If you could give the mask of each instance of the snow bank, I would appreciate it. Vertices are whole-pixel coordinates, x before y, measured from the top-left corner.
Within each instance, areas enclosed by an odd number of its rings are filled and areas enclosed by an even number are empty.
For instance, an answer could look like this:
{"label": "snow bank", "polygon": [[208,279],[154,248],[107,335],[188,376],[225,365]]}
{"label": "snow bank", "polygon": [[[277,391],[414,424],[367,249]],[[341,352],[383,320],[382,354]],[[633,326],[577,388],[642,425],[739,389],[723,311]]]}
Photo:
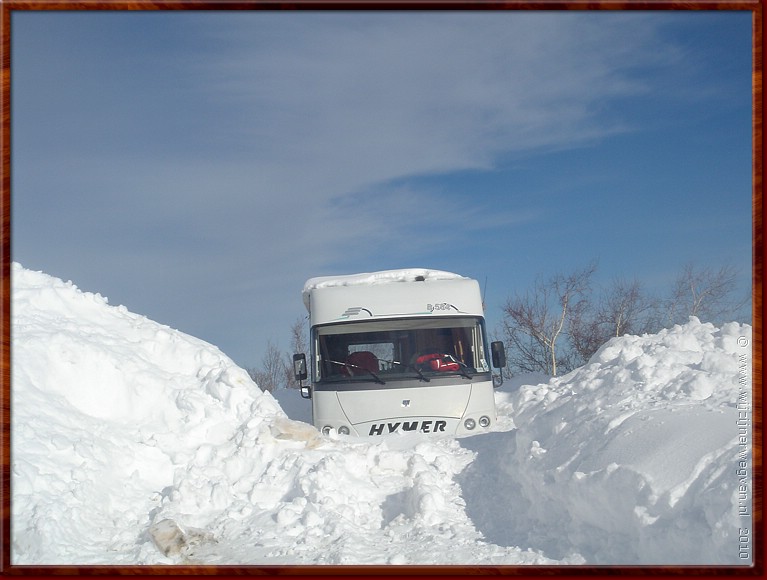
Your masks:
{"label": "snow bank", "polygon": [[199,464],[200,454],[244,435],[255,438],[268,419],[282,415],[278,404],[254,385],[247,374],[217,349],[199,340],[109,304],[101,295],[81,292],[74,285],[13,265],[12,378],[13,548],[19,563],[132,562],[139,556],[137,530],[147,528],[153,513],[161,504],[163,491],[183,480],[185,466]]}
{"label": "snow bank", "polygon": [[499,415],[512,416],[517,430],[462,440],[462,444],[479,454],[461,478],[464,489],[484,485],[486,495],[467,495],[467,512],[490,542],[534,548],[556,559],[576,552],[592,563],[750,564],[739,547],[739,530],[751,529],[750,509],[743,509],[743,497],[751,498],[750,475],[746,489],[741,488],[744,461],[750,474],[750,432],[743,437],[746,423],[750,426],[751,326],[731,323],[720,329],[691,318],[689,323],[654,335],[617,337],[601,348],[587,365],[548,383],[523,386],[512,393],[499,393]]}
{"label": "snow bank", "polygon": [[446,271],[418,268],[410,268],[347,275],[316,277],[310,279],[305,283],[302,293],[303,301],[308,311],[310,303],[310,294],[313,289],[343,286],[364,285],[372,285],[412,281],[419,277],[428,280],[466,279],[466,277]]}
{"label": "snow bank", "polygon": [[13,564],[360,564],[557,563],[537,552],[485,543],[465,512],[465,503],[455,477],[474,457],[454,440],[414,435],[374,441],[323,437],[310,425],[287,418],[273,398],[262,392],[228,357],[209,344],[109,304],[103,296],[79,291],[73,284],[12,265],[12,521],[11,556]]}
{"label": "snow bank", "polygon": [[293,392],[279,392],[280,404],[214,346],[109,304],[104,297],[14,264],[12,270],[12,519],[11,556],[13,564],[453,564],[476,565],[559,564],[745,564],[739,530],[750,529],[750,428],[751,326],[732,323],[719,328],[695,320],[655,335],[622,337],[607,343],[586,366],[558,379],[517,378],[497,393],[499,417],[495,432],[458,439],[410,433],[372,440],[322,435],[308,423],[309,405]]}

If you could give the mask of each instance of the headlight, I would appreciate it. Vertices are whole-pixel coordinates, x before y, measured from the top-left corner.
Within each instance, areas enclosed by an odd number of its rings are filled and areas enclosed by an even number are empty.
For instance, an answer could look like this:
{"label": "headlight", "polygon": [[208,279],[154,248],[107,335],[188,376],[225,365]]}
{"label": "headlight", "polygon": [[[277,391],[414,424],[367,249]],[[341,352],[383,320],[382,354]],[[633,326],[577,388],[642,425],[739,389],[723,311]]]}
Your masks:
{"label": "headlight", "polygon": [[325,435],[329,435],[332,429],[332,427],[328,425],[327,425],[322,428],[322,433]]}
{"label": "headlight", "polygon": [[338,430],[339,434],[344,435],[349,435],[350,433],[350,431],[348,427],[344,425],[338,428]]}
{"label": "headlight", "polygon": [[491,421],[489,417],[485,416],[481,416],[479,420],[479,426],[485,428],[489,426]]}
{"label": "headlight", "polygon": [[469,418],[465,420],[464,425],[467,430],[473,430],[476,426],[476,422],[473,418]]}

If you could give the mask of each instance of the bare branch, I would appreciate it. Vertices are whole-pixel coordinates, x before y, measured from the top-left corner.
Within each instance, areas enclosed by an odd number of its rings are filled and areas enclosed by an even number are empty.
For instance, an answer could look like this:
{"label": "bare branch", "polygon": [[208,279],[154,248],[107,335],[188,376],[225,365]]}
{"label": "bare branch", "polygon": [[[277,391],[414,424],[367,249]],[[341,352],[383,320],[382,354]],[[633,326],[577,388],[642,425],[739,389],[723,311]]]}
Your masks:
{"label": "bare branch", "polygon": [[676,324],[685,323],[690,316],[698,317],[702,321],[719,323],[727,321],[728,317],[734,316],[747,300],[737,300],[732,298],[737,286],[738,269],[727,264],[718,269],[707,267],[700,268],[692,263],[687,263],[675,281],[671,294],[667,301],[668,320],[670,324]]}
{"label": "bare branch", "polygon": [[[597,264],[593,263],[587,267],[567,275],[557,274],[547,281],[543,281],[540,277],[535,281],[533,291],[508,300],[504,308],[504,329],[509,344],[510,362],[516,369],[525,372],[541,372],[555,376],[561,371],[561,360],[570,360],[572,357],[562,357],[558,352],[558,346],[572,316],[582,310],[586,294],[589,289],[590,279],[596,269]],[[570,370],[569,362],[564,370]]]}

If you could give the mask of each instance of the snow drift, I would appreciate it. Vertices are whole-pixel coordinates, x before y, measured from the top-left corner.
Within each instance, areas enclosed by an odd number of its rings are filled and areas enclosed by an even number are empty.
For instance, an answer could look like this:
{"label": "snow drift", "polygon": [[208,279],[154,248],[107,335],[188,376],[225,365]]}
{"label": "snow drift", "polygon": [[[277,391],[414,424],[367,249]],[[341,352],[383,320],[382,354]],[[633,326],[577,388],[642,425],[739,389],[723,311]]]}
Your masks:
{"label": "snow drift", "polygon": [[496,393],[500,419],[494,432],[460,439],[410,434],[367,440],[322,435],[306,423],[309,404],[293,392],[262,393],[245,372],[214,346],[127,311],[72,284],[12,265],[12,564],[477,564],[488,565],[610,563],[750,564],[740,538],[750,524],[750,429],[743,435],[743,417],[750,417],[750,326],[732,323],[719,329],[695,320],[656,335],[613,339],[585,366],[560,379],[516,379]]}
{"label": "snow drift", "polygon": [[[591,563],[643,564],[740,563],[739,541],[743,530],[751,530],[750,509],[742,509],[751,497],[750,483],[738,474],[750,470],[750,408],[750,356],[751,326],[730,323],[719,329],[692,318],[689,323],[653,335],[619,337],[604,345],[586,366],[545,384],[524,386],[512,394],[499,396],[499,414],[513,416],[516,430],[476,437],[461,443],[481,453],[462,476],[463,485],[480,485],[495,464],[497,473],[484,496],[468,496],[467,512],[491,542],[531,546],[556,559],[574,551]],[[501,504],[487,499],[491,497],[517,498]]]}

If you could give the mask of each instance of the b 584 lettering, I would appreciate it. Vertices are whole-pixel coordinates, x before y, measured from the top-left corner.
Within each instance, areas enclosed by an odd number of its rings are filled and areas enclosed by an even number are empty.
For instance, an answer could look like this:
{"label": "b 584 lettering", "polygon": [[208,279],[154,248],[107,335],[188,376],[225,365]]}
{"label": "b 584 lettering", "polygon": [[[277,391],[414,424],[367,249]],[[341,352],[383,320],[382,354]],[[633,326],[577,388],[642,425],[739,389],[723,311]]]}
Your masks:
{"label": "b 584 lettering", "polygon": [[457,310],[457,308],[449,303],[440,303],[432,304],[428,303],[427,306],[427,310],[428,312],[452,310]]}

